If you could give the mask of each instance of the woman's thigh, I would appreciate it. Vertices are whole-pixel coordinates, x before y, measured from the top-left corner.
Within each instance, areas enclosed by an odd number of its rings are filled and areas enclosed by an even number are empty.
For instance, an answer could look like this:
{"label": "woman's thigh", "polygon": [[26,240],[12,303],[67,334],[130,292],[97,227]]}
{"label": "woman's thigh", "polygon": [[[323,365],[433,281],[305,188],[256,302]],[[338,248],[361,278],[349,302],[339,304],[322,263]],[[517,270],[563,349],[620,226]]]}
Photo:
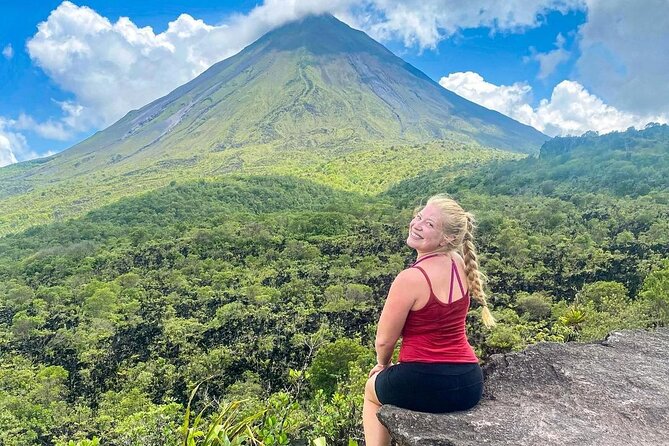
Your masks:
{"label": "woman's thigh", "polygon": [[365,398],[375,403],[376,404],[381,405],[381,404],[376,393],[376,381],[378,376],[381,372],[373,374],[367,381],[365,388]]}

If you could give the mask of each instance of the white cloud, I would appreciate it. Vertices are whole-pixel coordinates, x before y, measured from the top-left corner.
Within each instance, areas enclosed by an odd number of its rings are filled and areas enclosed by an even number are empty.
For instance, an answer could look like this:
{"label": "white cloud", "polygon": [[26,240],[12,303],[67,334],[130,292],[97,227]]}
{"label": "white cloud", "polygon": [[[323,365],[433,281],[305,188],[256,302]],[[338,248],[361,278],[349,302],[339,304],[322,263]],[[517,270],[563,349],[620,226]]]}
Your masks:
{"label": "white cloud", "polygon": [[2,51],[2,55],[8,60],[10,60],[12,59],[14,55],[14,51],[12,46],[11,44],[7,44],[3,49]]}
{"label": "white cloud", "polygon": [[532,56],[528,59],[536,60],[540,66],[540,70],[538,74],[538,79],[544,79],[553,73],[557,67],[559,65],[569,59],[570,53],[564,47],[566,40],[562,34],[558,34],[555,44],[556,49],[545,53],[539,53],[533,48],[531,48]]}
{"label": "white cloud", "polygon": [[37,157],[37,154],[28,149],[28,145],[25,138],[22,134],[11,131],[8,129],[13,125],[13,121],[0,117],[0,167],[1,167],[21,161]]}
{"label": "white cloud", "polygon": [[439,83],[444,87],[474,102],[507,115],[523,123],[530,125],[550,136],[579,135],[590,130],[606,133],[616,130],[623,130],[632,126],[640,128],[649,122],[669,122],[668,115],[643,116],[624,112],[604,103],[601,99],[590,93],[577,82],[565,80],[555,86],[550,99],[542,99],[534,109],[530,104],[531,89],[527,84],[518,83],[508,86],[500,86],[487,82],[477,73],[467,72],[465,73],[453,73],[446,77],[442,77]]}
{"label": "white cloud", "polygon": [[84,107],[71,101],[54,101],[59,105],[64,115],[59,120],[49,119],[44,122],[38,122],[31,116],[24,114],[20,114],[17,120],[11,122],[14,128],[20,130],[29,130],[34,132],[46,139],[66,141],[71,138],[78,132],[85,130],[95,123],[88,118],[92,114],[87,112]]}
{"label": "white cloud", "polygon": [[530,104],[532,97],[532,88],[526,83],[519,82],[509,86],[499,86],[486,82],[480,74],[472,72],[457,72],[441,78],[439,84],[446,88],[471,101],[511,117],[525,123],[529,121],[534,112]]}
{"label": "white cloud", "polygon": [[667,116],[658,115],[654,116],[640,115],[622,111],[604,103],[600,98],[590,93],[581,85],[577,82],[564,80],[554,88],[550,100],[542,99],[530,124],[541,129],[549,135],[581,134],[589,130],[594,130],[602,133],[606,133],[616,130],[624,130],[632,126],[642,128],[649,122],[668,122]]}
{"label": "white cloud", "polygon": [[[52,12],[47,21],[40,24],[37,33],[28,43],[28,50],[34,61],[55,81],[65,90],[74,93],[79,106],[89,111],[88,117],[93,125],[100,126],[110,124],[133,108],[139,107],[163,95],[197,75],[210,65],[211,61],[201,53],[212,45],[201,45],[202,37],[211,32],[211,27],[186,15],[181,16],[171,24],[163,34],[155,35],[150,27],[138,28],[128,18],[121,18],[114,24],[91,9],[65,2]],[[65,110],[65,119],[74,120],[74,115]],[[58,132],[51,124],[51,130]],[[44,127],[43,132],[51,131]]]}
{"label": "white cloud", "polygon": [[517,32],[540,25],[547,12],[558,10],[564,12],[574,9],[584,9],[584,0],[513,0],[507,1],[485,0],[464,1],[456,0],[407,0],[400,2],[393,0],[371,0],[366,2],[367,19],[360,22],[377,39],[386,40],[392,37],[400,37],[408,47],[415,45],[421,48],[434,48],[442,40],[463,29],[483,27],[489,27],[492,31]]}
{"label": "white cloud", "polygon": [[488,27],[494,32],[519,32],[541,25],[546,15],[552,11],[566,11],[585,8],[585,0],[513,0],[502,2],[491,0],[472,0],[465,2],[457,0],[405,0],[401,2],[393,0],[266,0],[246,16],[237,16],[237,20],[230,26],[239,26],[243,29],[261,29],[255,34],[259,35],[280,24],[311,14],[328,12],[333,14],[355,28],[362,29],[378,40],[401,39],[408,46],[416,46],[421,49],[433,48],[442,40],[464,29],[483,27]]}
{"label": "white cloud", "polygon": [[3,133],[5,132],[0,131],[0,167],[1,167],[18,162],[13,152],[11,143],[8,137]]}
{"label": "white cloud", "polygon": [[619,108],[642,114],[669,113],[669,83],[667,79],[669,68],[669,1],[665,0],[641,0],[632,2],[624,0],[587,0],[587,22],[580,27],[578,36],[581,55],[577,63],[577,79],[596,95],[606,98],[608,103]]}

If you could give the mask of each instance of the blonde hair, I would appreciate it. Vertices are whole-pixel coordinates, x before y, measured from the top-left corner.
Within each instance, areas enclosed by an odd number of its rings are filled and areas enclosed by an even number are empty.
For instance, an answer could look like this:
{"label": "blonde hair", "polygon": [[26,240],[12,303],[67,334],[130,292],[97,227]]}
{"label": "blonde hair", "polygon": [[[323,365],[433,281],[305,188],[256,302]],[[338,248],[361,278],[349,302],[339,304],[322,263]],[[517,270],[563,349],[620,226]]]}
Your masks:
{"label": "blonde hair", "polygon": [[495,321],[489,309],[484,291],[482,274],[479,269],[473,234],[475,227],[475,221],[473,215],[465,211],[455,200],[444,194],[438,194],[428,199],[427,205],[435,205],[441,212],[443,217],[443,225],[442,229],[445,235],[449,237],[449,241],[446,247],[447,251],[457,250],[463,255],[467,280],[470,294],[482,307],[482,321],[487,328],[495,325]]}

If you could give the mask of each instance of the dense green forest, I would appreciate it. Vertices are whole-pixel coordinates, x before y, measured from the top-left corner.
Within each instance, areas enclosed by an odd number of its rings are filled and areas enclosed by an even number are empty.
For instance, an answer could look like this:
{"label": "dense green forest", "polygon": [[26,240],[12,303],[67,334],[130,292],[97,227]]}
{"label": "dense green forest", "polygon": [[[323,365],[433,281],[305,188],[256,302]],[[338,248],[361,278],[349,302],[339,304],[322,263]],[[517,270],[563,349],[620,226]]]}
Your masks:
{"label": "dense green forest", "polygon": [[[537,157],[507,161],[495,161],[478,168],[457,169],[450,165],[409,178],[401,177],[377,196],[288,176],[229,176],[209,181],[179,181],[145,195],[127,198],[72,220],[52,223],[0,238],[0,445],[96,444],[111,445],[180,445],[180,427],[189,413],[188,426],[235,424],[242,427],[235,444],[256,440],[268,445],[303,444],[322,437],[332,445],[361,439],[360,416],[366,372],[374,362],[373,341],[376,320],[393,277],[412,261],[412,252],[403,245],[413,208],[435,192],[449,192],[477,216],[481,260],[498,325],[492,331],[483,328],[475,305],[467,318],[470,341],[484,362],[490,354],[514,351],[539,341],[595,341],[614,329],[667,325],[669,317],[669,126],[650,126],[644,130],[550,140]],[[327,175],[346,177],[345,169]]]}
{"label": "dense green forest", "polygon": [[280,175],[306,179],[335,188],[370,195],[381,193],[394,184],[435,168],[447,168],[451,172],[467,171],[495,160],[520,159],[521,154],[483,147],[473,142],[454,138],[418,144],[356,143],[355,149],[326,147],[310,148],[287,146],[283,144],[234,147],[213,150],[204,155],[165,159],[157,163],[133,163],[130,173],[128,167],[112,163],[89,174],[51,181],[29,171],[43,168],[46,161],[42,159],[0,168],[0,237],[53,221],[63,221],[82,216],[88,212],[130,196],[134,196],[169,185],[173,182],[181,183],[236,174],[251,175]]}

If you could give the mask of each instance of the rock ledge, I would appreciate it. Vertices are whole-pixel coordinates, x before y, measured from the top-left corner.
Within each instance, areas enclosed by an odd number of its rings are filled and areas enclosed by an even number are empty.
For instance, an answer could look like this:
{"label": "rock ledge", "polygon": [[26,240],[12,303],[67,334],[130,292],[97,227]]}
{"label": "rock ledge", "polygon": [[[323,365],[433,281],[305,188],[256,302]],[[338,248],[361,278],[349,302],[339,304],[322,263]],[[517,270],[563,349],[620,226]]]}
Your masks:
{"label": "rock ledge", "polygon": [[501,445],[599,445],[604,446],[669,445],[669,328],[654,331],[630,330],[610,333],[605,340],[595,343],[541,343],[530,346],[521,352],[493,356],[484,368],[485,382],[484,396],[479,405],[470,411],[436,415],[408,411],[391,406],[383,406],[377,415],[399,446],[428,445],[460,446]]}

